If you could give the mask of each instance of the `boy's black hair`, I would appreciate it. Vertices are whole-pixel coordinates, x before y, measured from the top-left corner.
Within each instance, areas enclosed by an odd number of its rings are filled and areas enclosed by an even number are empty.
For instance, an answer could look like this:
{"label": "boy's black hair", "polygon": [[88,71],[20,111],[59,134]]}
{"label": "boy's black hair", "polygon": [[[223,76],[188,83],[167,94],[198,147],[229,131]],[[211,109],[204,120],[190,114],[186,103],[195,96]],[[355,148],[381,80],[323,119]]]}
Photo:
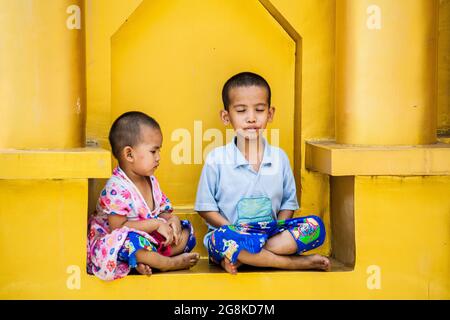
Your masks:
{"label": "boy's black hair", "polygon": [[156,120],[144,113],[136,111],[130,111],[132,112],[127,112],[118,117],[113,123],[109,133],[109,139],[114,157],[119,160],[120,153],[125,146],[134,146],[139,143],[140,139],[141,126],[145,125],[155,129],[160,130],[160,126]]}
{"label": "boy's black hair", "polygon": [[230,78],[225,84],[222,91],[222,98],[225,110],[229,110],[228,109],[230,103],[229,94],[230,90],[234,88],[239,87],[258,86],[263,87],[267,90],[268,96],[268,105],[271,106],[271,90],[269,85],[267,81],[261,76],[257,74],[250,72],[243,72],[238,74],[237,74]]}

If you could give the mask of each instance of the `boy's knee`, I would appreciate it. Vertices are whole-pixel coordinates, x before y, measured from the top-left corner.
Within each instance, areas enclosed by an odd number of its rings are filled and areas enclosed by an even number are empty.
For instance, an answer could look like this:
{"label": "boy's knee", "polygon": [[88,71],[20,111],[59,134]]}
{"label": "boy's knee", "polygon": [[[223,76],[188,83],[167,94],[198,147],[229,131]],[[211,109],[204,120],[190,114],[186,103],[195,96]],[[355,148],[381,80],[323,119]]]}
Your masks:
{"label": "boy's knee", "polygon": [[297,243],[299,244],[299,248],[300,252],[304,252],[309,251],[316,248],[320,246],[324,243],[326,235],[325,225],[320,217],[316,216],[307,216],[302,224],[304,226],[299,226],[297,233],[298,233]]}
{"label": "boy's knee", "polygon": [[286,254],[292,254],[296,253],[297,249],[297,244],[289,231],[286,230],[281,233],[276,235],[268,240],[265,245],[264,248],[272,253],[285,255]]}
{"label": "boy's knee", "polygon": [[324,242],[326,234],[326,231],[325,226],[321,218],[317,216],[311,216],[310,219],[312,219],[314,221],[313,223],[317,224],[319,229],[320,234],[319,235],[317,245],[318,246],[322,245]]}

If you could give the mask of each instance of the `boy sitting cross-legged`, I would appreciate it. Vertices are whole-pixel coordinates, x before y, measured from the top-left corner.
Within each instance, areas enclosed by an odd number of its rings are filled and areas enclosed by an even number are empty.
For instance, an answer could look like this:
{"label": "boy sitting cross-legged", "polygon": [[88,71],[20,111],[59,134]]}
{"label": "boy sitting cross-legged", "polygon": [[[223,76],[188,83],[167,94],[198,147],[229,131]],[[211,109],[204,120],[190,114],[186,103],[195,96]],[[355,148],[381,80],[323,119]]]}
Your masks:
{"label": "boy sitting cross-legged", "polygon": [[254,73],[244,72],[234,76],[225,83],[222,93],[224,108],[221,112],[221,119],[225,125],[232,124],[236,134],[231,143],[215,149],[208,155],[199,181],[195,209],[208,224],[209,230],[204,239],[204,244],[208,249],[210,260],[220,265],[229,273],[236,274],[238,266],[245,264],[260,267],[270,267],[295,270],[308,269],[329,270],[330,262],[328,258],[320,255],[301,255],[305,252],[322,245],[325,238],[325,227],[320,218],[315,216],[292,218],[294,211],[299,208],[296,196],[295,182],[287,155],[279,148],[269,145],[262,135],[267,123],[272,121],[275,109],[271,105],[271,90],[266,80]]}

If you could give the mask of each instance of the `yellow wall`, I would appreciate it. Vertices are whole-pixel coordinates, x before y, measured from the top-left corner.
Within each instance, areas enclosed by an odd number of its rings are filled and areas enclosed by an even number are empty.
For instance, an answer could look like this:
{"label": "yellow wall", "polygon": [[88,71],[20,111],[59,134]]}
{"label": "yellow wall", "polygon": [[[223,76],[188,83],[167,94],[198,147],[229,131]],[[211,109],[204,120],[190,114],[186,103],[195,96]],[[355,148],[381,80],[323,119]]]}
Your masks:
{"label": "yellow wall", "polygon": [[87,98],[87,107],[86,132],[87,140],[104,148],[109,149],[108,135],[111,123],[111,49],[111,37],[128,17],[143,0],[84,0],[86,9],[85,13],[86,35],[86,66]]}
{"label": "yellow wall", "polygon": [[[218,116],[222,107],[221,90],[226,80],[236,73],[247,70],[262,74],[272,86],[272,104],[276,107],[275,120],[268,128],[279,130],[280,145],[293,161],[294,72],[295,60],[295,43],[261,5],[257,0],[241,1],[200,1],[145,1],[112,38],[112,118],[130,110],[141,110],[154,117],[161,125],[164,137],[161,164],[156,174],[165,191],[175,205],[193,205],[198,181],[203,163],[203,153],[212,141],[205,141],[203,134],[210,129],[219,130],[220,140],[213,141],[216,147],[225,144],[225,128]],[[177,147],[185,141],[187,148],[177,153]],[[175,136],[183,129],[189,135],[182,138]],[[193,123],[197,121],[200,129],[195,130]]]}
{"label": "yellow wall", "polygon": [[3,263],[0,274],[0,298],[44,298],[43,294],[64,296],[66,272],[67,268],[72,265],[77,266],[85,274],[86,248],[87,179],[67,179],[65,180],[0,180],[0,202],[11,204],[8,210],[0,210],[0,218],[3,222],[0,227],[0,259]]}
{"label": "yellow wall", "polygon": [[439,83],[438,84],[438,132],[445,134],[450,135],[450,0],[440,0],[439,29],[439,41],[438,70]]}
{"label": "yellow wall", "polygon": [[380,266],[382,274],[382,289],[373,295],[381,298],[384,294],[388,297],[404,298],[408,296],[414,298],[450,299],[450,196],[450,177],[357,177],[355,184],[355,221],[357,266],[364,269],[371,265]]}

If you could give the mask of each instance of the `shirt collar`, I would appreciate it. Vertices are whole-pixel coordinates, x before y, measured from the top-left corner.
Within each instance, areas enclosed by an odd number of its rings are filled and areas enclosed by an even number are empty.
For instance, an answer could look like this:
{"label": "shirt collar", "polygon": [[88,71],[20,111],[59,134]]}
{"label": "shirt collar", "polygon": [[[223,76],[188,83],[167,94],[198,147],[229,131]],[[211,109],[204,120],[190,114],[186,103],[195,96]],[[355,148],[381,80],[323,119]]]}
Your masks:
{"label": "shirt collar", "polygon": [[[236,145],[236,141],[237,137],[235,136],[230,143],[226,145],[228,158],[233,167],[236,168],[240,166],[248,166],[249,162],[245,158]],[[269,145],[266,140],[266,139],[262,137],[264,148],[264,152],[262,161],[260,165],[268,165],[273,163],[273,159],[270,150]]]}

